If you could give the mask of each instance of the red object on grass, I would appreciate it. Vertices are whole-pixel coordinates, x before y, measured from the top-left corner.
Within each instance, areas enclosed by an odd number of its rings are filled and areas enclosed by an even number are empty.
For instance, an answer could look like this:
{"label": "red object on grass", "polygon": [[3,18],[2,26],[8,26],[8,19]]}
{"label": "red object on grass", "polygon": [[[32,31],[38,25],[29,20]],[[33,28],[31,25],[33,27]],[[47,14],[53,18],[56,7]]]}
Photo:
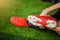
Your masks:
{"label": "red object on grass", "polygon": [[28,27],[27,23],[27,19],[26,18],[16,17],[18,16],[14,16],[10,18],[10,22],[16,26]]}
{"label": "red object on grass", "polygon": [[[16,26],[28,27],[27,20],[27,18],[23,18],[15,16],[14,16],[10,18],[10,22]],[[56,22],[58,21],[54,18],[50,16],[34,16],[42,20],[42,22],[36,22],[43,25],[44,26],[48,25],[46,23],[47,20],[55,20]],[[28,19],[28,21],[29,21],[29,20]]]}

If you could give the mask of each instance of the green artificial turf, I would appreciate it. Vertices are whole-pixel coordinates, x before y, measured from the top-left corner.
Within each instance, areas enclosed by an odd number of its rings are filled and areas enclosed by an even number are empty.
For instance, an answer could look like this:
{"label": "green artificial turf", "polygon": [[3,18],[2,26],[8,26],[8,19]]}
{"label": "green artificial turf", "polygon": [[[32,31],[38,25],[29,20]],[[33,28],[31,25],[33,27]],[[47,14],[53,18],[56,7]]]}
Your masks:
{"label": "green artificial turf", "polygon": [[[30,14],[34,14],[39,15],[42,11],[44,9],[54,4],[52,3],[47,2],[43,2],[40,0],[0,0],[0,39],[3,40],[60,40],[60,36],[56,34],[57,33],[53,31],[46,29],[48,30],[38,30],[31,28],[24,28],[15,26],[10,23],[10,17],[15,16],[24,17],[25,18]],[[55,12],[50,13],[52,14]]]}

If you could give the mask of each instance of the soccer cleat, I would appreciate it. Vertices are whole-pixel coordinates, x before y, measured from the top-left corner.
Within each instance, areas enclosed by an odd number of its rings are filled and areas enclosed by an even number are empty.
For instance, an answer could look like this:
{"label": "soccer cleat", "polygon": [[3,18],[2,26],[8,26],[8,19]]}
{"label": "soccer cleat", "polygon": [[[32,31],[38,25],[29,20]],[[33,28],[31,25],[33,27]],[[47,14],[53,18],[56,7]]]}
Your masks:
{"label": "soccer cleat", "polygon": [[27,25],[27,20],[29,22],[33,25],[41,27],[54,28],[57,26],[57,20],[54,18],[50,16],[39,16],[29,15],[27,18],[23,18],[15,16],[10,18],[10,22],[16,26],[28,27],[29,23]]}
{"label": "soccer cleat", "polygon": [[36,26],[42,26],[43,27],[44,26],[48,28],[55,28],[57,25],[57,20],[54,18],[50,16],[37,16],[29,15],[28,17],[28,21],[32,24]]}

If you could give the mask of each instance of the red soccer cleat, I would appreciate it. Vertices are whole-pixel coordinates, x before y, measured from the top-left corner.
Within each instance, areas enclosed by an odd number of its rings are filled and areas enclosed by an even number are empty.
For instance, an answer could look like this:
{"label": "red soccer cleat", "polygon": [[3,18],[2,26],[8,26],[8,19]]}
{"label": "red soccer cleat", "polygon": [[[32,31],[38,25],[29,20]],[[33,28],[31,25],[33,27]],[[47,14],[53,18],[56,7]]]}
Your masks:
{"label": "red soccer cleat", "polygon": [[54,18],[50,16],[39,16],[29,15],[28,17],[28,21],[34,25],[36,26],[40,26],[43,27],[44,26],[48,28],[55,28],[57,25],[57,20]]}
{"label": "red soccer cleat", "polygon": [[26,18],[16,17],[18,16],[14,16],[10,18],[10,22],[16,26],[28,27],[27,23],[27,19]]}

